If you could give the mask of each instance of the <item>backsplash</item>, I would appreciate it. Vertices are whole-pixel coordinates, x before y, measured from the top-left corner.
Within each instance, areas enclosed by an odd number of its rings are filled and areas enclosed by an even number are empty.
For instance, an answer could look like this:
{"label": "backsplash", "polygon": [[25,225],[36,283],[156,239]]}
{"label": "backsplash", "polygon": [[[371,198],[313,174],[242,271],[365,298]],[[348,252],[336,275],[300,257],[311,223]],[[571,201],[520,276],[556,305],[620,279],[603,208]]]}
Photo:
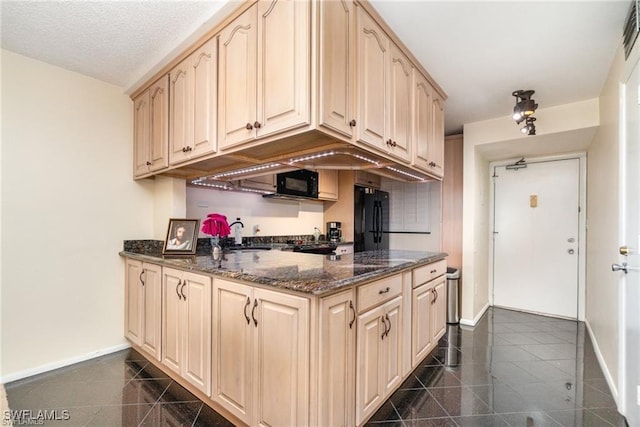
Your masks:
{"label": "backsplash", "polygon": [[[243,245],[251,246],[260,245],[280,245],[284,246],[291,243],[291,241],[296,242],[301,241],[306,242],[310,242],[314,240],[314,236],[310,234],[308,235],[269,236],[243,237]],[[161,254],[165,242],[161,240],[149,240],[125,240],[123,244],[123,250],[127,252],[153,254]],[[210,238],[197,238],[196,254],[209,254],[211,250]],[[231,236],[226,238],[220,239],[220,243],[223,248],[234,245],[234,240]],[[320,235],[320,241],[324,241],[324,235]]]}

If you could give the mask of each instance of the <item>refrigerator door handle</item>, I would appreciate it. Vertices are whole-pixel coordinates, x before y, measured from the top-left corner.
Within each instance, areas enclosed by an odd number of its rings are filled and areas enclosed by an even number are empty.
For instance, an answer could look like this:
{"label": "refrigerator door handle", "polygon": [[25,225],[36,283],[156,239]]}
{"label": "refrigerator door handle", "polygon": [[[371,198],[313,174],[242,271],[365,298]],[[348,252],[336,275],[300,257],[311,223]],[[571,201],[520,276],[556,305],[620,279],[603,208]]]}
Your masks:
{"label": "refrigerator door handle", "polygon": [[379,225],[378,229],[379,237],[379,243],[382,243],[383,228],[384,220],[382,205],[382,201],[379,201]]}
{"label": "refrigerator door handle", "polygon": [[374,200],[373,205],[373,239],[374,243],[378,243],[378,216],[377,201]]}

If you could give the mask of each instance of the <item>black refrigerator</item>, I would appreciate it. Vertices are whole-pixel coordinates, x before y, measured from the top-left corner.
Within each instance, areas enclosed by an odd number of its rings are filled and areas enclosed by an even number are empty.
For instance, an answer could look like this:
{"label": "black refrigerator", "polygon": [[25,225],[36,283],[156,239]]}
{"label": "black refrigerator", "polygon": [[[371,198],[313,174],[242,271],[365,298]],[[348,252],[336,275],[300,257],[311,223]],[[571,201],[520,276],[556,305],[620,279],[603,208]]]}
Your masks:
{"label": "black refrigerator", "polygon": [[354,236],[354,251],[358,252],[374,250],[389,249],[389,193],[387,192],[365,187],[355,186]]}

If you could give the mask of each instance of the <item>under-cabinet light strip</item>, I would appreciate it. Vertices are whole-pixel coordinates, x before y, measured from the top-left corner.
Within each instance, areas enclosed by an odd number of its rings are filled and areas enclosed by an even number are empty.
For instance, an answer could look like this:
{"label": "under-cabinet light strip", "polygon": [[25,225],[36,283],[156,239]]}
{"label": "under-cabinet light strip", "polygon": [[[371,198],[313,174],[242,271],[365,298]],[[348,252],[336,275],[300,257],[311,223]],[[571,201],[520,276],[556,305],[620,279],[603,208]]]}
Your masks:
{"label": "under-cabinet light strip", "polygon": [[368,162],[372,164],[379,165],[379,162],[358,154],[346,152],[344,153],[342,152],[331,151],[322,153],[315,154],[289,160],[290,164],[312,160],[335,155],[338,154],[342,154],[349,155],[360,160]]}
{"label": "under-cabinet light strip", "polygon": [[215,175],[210,178],[217,179],[223,177],[227,177],[231,176],[244,174],[256,172],[273,168],[281,166],[280,164],[276,163],[272,163],[270,164],[262,165],[231,171]]}
{"label": "under-cabinet light strip", "polygon": [[396,173],[398,173],[421,181],[425,181],[425,179],[424,178],[395,168],[388,166],[385,168],[388,169]]}

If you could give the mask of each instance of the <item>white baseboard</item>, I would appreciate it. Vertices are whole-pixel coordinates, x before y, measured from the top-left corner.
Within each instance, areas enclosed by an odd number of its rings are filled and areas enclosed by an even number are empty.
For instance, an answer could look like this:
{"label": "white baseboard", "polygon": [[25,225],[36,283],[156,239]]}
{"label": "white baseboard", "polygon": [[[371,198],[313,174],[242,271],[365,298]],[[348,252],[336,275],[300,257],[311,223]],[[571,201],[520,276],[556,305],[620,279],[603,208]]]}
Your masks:
{"label": "white baseboard", "polygon": [[53,370],[88,360],[132,347],[128,342],[122,344],[83,354],[67,359],[49,363],[30,369],[9,374],[0,378],[0,383],[4,384]]}
{"label": "white baseboard", "polygon": [[470,320],[461,318],[460,320],[460,324],[462,325],[469,326],[475,326],[479,321],[482,316],[483,316],[490,306],[490,305],[491,304],[487,303],[485,305],[479,312],[474,319]]}
{"label": "white baseboard", "polygon": [[618,399],[618,391],[615,385],[615,383],[602,354],[595,336],[589,323],[586,319],[585,322],[586,328],[593,345],[594,351],[600,367],[603,373],[618,408],[621,409],[620,403]]}

